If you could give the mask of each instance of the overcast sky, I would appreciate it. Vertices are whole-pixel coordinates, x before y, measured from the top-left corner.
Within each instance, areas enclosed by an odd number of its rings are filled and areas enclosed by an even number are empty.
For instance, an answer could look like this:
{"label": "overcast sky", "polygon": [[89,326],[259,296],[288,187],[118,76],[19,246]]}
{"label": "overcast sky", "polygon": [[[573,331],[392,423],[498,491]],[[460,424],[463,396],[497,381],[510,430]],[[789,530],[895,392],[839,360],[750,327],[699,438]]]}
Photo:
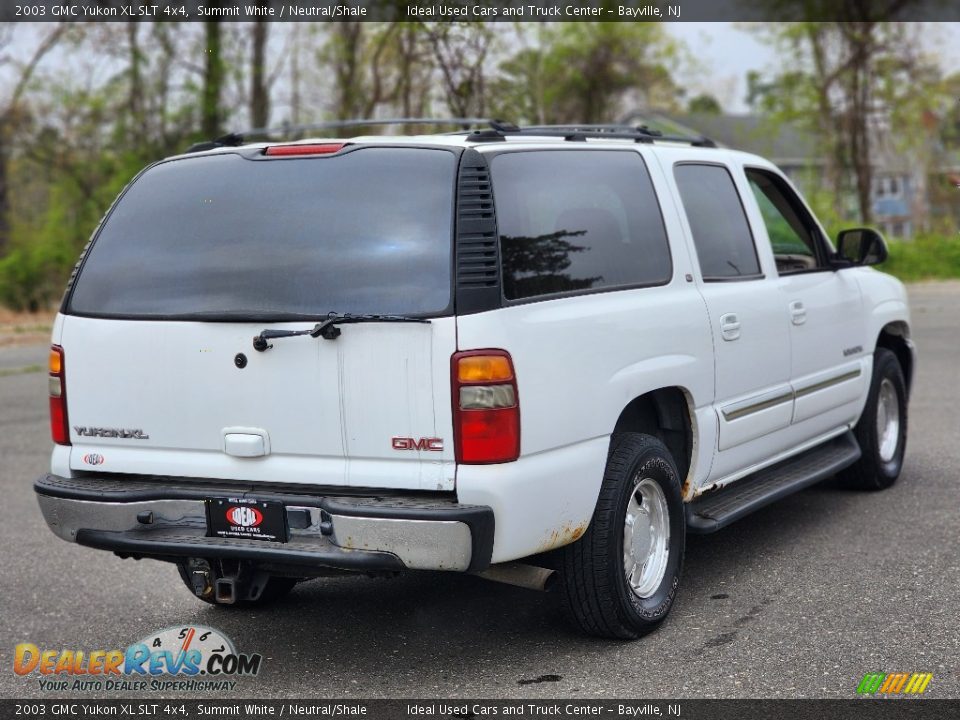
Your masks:
{"label": "overcast sky", "polygon": [[[684,42],[700,66],[701,72],[681,79],[691,88],[688,98],[704,92],[714,95],[727,112],[745,113],[746,75],[749,70],[772,70],[781,65],[783,58],[778,58],[771,48],[759,42],[751,31],[746,30],[747,23],[698,23],[676,22],[667,24],[667,31]],[[938,55],[946,73],[960,72],[960,23],[924,23],[925,51]]]}

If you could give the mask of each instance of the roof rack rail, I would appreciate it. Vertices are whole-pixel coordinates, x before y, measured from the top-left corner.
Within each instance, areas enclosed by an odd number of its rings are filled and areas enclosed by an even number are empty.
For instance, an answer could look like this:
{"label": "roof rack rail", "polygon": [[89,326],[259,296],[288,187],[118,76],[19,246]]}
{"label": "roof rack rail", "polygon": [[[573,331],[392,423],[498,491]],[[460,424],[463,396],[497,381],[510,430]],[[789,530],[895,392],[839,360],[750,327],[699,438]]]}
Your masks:
{"label": "roof rack rail", "polygon": [[244,141],[243,135],[235,133],[230,133],[213,140],[203,141],[195,143],[188,147],[185,153],[191,153],[204,151],[222,147],[232,147],[242,145]]}
{"label": "roof rack rail", "polygon": [[[360,119],[293,125],[289,123],[271,128],[255,128],[228,134],[214,140],[195,143],[187,149],[186,153],[198,152],[222,147],[233,147],[241,145],[252,137],[287,137],[320,130],[336,130],[381,125],[397,125],[462,126],[456,134],[467,132],[467,139],[476,142],[503,141],[509,136],[561,137],[568,141],[584,141],[588,138],[627,139],[640,143],[667,142],[685,143],[698,147],[717,147],[715,141],[703,136],[668,135],[644,125],[618,124],[580,124],[520,126],[504,120],[480,118],[367,118]],[[469,132],[469,127],[478,125],[487,127]]]}
{"label": "roof rack rail", "polygon": [[502,121],[490,121],[490,129],[475,130],[466,137],[476,142],[501,141],[511,136],[561,137],[568,141],[584,141],[588,138],[629,139],[639,143],[668,142],[686,143],[696,147],[718,147],[714,141],[704,136],[667,135],[643,125],[605,124],[536,125],[522,127]]}
{"label": "roof rack rail", "polygon": [[382,125],[440,125],[459,126],[464,130],[477,125],[486,126],[491,125],[497,121],[486,118],[367,118],[294,125],[289,123],[274,127],[255,128],[229,134],[215,140],[198,142],[190,146],[185,152],[188,153],[204,151],[220,147],[229,147],[241,145],[250,137],[272,137],[279,136],[284,138],[320,130],[335,130]]}

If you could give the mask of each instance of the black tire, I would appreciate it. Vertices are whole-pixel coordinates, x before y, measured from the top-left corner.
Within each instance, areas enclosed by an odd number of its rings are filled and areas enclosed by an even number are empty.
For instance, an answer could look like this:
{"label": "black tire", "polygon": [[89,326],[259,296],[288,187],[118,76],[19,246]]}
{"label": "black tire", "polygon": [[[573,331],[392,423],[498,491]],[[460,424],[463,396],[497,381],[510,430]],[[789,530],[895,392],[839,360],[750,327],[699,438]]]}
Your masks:
{"label": "black tire", "polygon": [[[654,437],[637,433],[623,433],[613,436],[598,502],[591,523],[582,538],[560,550],[560,596],[565,613],[574,624],[590,635],[609,638],[634,639],[652,631],[666,618],[675,599],[683,562],[686,526],[679,474],[674,459],[661,441]],[[627,579],[624,556],[624,532],[627,509],[630,499],[643,479],[653,480],[662,490],[668,512],[669,540],[666,545],[668,554],[662,580],[653,592],[642,598],[635,593]]]}
{"label": "black tire", "polygon": [[[874,491],[886,489],[895,483],[902,469],[907,437],[907,392],[903,373],[896,355],[888,349],[878,348],[874,352],[873,371],[870,389],[863,413],[853,431],[863,453],[859,461],[839,474],[843,484],[853,489]],[[895,391],[899,414],[899,428],[896,448],[892,456],[885,460],[881,455],[879,435],[877,425],[878,410],[881,388],[885,380],[889,382]]]}
{"label": "black tire", "polygon": [[284,597],[301,581],[297,578],[274,576],[268,576],[262,590],[256,599],[242,598],[232,605],[215,602],[213,588],[207,588],[207,592],[202,595],[197,595],[192,584],[187,566],[183,563],[177,563],[180,578],[193,596],[203,602],[221,607],[233,607],[248,608],[269,605],[276,602]]}

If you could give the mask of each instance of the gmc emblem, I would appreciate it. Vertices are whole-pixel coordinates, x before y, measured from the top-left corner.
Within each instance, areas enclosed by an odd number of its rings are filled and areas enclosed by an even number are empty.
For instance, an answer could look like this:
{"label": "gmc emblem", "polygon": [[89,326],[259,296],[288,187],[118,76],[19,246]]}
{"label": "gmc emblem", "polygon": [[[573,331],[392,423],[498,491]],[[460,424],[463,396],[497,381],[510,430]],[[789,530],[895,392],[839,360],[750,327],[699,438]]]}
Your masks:
{"label": "gmc emblem", "polygon": [[416,439],[408,437],[393,437],[391,440],[393,450],[443,451],[443,440],[440,438],[422,438]]}

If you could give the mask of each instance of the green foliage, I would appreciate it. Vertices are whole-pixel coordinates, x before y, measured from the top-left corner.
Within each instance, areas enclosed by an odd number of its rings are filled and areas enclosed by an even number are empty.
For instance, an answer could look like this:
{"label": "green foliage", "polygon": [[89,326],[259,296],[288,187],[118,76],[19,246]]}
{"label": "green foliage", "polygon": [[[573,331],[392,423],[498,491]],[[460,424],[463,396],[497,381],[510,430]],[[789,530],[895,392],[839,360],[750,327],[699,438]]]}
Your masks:
{"label": "green foliage", "polygon": [[[145,165],[241,124],[236,112],[244,107],[253,44],[242,24],[119,24],[78,26],[57,39],[59,54],[71,64],[69,74],[50,63],[36,71],[26,92],[3,107],[0,92],[0,303],[23,310],[55,304],[78,254],[117,193]],[[288,33],[289,46],[273,56],[264,81],[270,83],[289,71],[292,121],[308,122],[328,114],[335,119],[382,116],[491,115],[532,122],[611,121],[638,106],[673,108],[680,94],[670,75],[680,50],[658,23],[556,23],[514,28],[528,44],[511,55],[500,52],[497,33],[484,23],[344,22]],[[303,106],[307,96],[318,102],[309,118]]]}
{"label": "green foliage", "polygon": [[[41,67],[10,98],[0,92],[0,303],[16,309],[40,309],[56,303],[76,258],[113,199],[141,168],[217,131],[242,127],[249,79],[250,27],[229,22],[216,29],[199,24],[75,24],[58,39],[59,62]],[[672,78],[684,57],[684,51],[658,23],[596,22],[519,24],[513,28],[519,42],[500,44],[503,33],[483,24],[399,22],[379,23],[344,22],[293,28],[264,70],[267,88],[289,86],[289,117],[269,118],[272,124],[361,117],[465,115],[493,116],[523,123],[612,122],[633,111],[677,110],[683,94]],[[783,23],[760,31],[789,61],[778,75],[748,77],[751,107],[777,122],[796,121],[825,141],[824,151],[838,167],[847,162],[836,129],[844,126],[841,105],[828,106],[844,90],[846,57],[837,53],[839,24]],[[954,118],[946,138],[959,136],[955,97],[960,75],[940,83],[938,71],[899,49],[909,48],[907,31],[893,23],[878,23],[874,30],[878,48],[871,56],[873,98],[904,140],[920,136],[912,131],[928,109]],[[907,279],[960,276],[958,239],[945,234],[921,236],[912,243],[891,243],[890,270]],[[809,184],[808,199],[832,235],[850,224],[849,180],[828,175]],[[722,111],[715,97],[704,93],[688,101],[689,112],[714,113]],[[785,228],[774,240],[784,246],[793,242]],[[25,67],[24,58],[0,59],[11,67]],[[815,49],[827,51],[818,69]]]}
{"label": "green foliage", "polygon": [[755,72],[747,74],[747,103],[776,122],[788,122],[807,132],[817,142],[818,152],[825,162],[825,179],[831,189],[837,213],[854,199],[862,222],[871,222],[873,176],[880,144],[902,153],[909,152],[918,162],[929,163],[931,150],[930,134],[923,125],[932,113],[944,105],[945,88],[939,67],[920,51],[925,39],[918,23],[892,22],[897,13],[917,4],[919,0],[903,0],[898,6],[859,5],[851,0],[805,0],[802,4],[785,0],[769,0],[805,19],[819,18],[836,11],[858,17],[869,15],[869,20],[854,22],[787,22],[755,26],[755,32],[785,60],[782,68],[767,78]]}
{"label": "green foliage", "polygon": [[10,250],[0,261],[0,303],[15,310],[36,311],[50,307],[62,294],[66,277],[85,241],[84,237],[78,235],[96,224],[96,207],[78,200],[69,187],[55,185],[50,188],[44,212],[28,220],[15,222],[10,229]]}
{"label": "green foliage", "polygon": [[537,28],[536,46],[522,49],[501,64],[499,81],[494,84],[494,109],[498,115],[525,123],[615,122],[623,112],[639,108],[674,109],[679,92],[668,69],[681,51],[658,23],[569,22]]}
{"label": "green foliage", "polygon": [[722,108],[718,100],[714,96],[704,93],[690,99],[687,105],[687,113],[694,114],[719,115],[722,113]]}
{"label": "green foliage", "polygon": [[[890,256],[884,264],[877,266],[879,270],[893,275],[905,282],[960,278],[960,234],[948,228],[954,223],[947,223],[941,230],[920,233],[909,239],[886,237]],[[841,216],[836,212],[831,192],[824,188],[805,192],[805,197],[831,239],[835,240],[841,230],[856,227],[859,223],[850,216]]]}
{"label": "green foliage", "polygon": [[[201,88],[184,76],[175,99],[171,72],[177,53],[202,38],[202,33],[171,35],[166,27],[154,26],[148,30],[127,25],[79,27],[64,38],[61,50],[79,65],[71,72],[38,72],[20,104],[0,109],[0,162],[6,183],[0,202],[4,223],[0,221],[0,303],[15,309],[35,310],[49,307],[60,298],[66,280],[81,250],[107,208],[129,179],[148,163],[182,149],[195,138],[200,122]],[[111,57],[111,72],[94,76],[83,71],[80,58]]]}
{"label": "green foliage", "polygon": [[906,282],[926,280],[960,278],[960,237],[956,234],[951,235],[931,234],[921,234],[909,241],[888,239],[889,259],[879,269],[894,275]]}
{"label": "green foliage", "polygon": [[841,214],[838,210],[834,192],[827,188],[815,185],[810,181],[803,183],[805,199],[822,225],[830,238],[835,239],[842,229],[849,228],[857,224],[852,214]]}

